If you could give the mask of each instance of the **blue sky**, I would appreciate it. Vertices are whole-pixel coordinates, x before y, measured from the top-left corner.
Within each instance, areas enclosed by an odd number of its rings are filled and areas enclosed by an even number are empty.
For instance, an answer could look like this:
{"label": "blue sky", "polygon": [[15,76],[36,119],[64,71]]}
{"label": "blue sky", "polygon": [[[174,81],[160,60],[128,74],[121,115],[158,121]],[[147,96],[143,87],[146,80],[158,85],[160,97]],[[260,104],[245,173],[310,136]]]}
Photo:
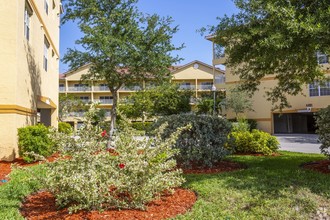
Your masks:
{"label": "blue sky", "polygon": [[[230,15],[238,11],[237,10],[232,0],[152,0],[139,0],[138,7],[141,12],[152,14],[156,13],[162,16],[171,16],[174,20],[173,24],[179,26],[179,31],[173,36],[173,43],[178,46],[184,43],[185,47],[180,51],[176,52],[180,57],[184,59],[180,64],[185,64],[194,60],[198,60],[211,65],[212,57],[212,44],[208,41],[196,31],[201,28],[217,24],[216,17],[221,17],[225,14]],[[77,27],[74,23],[68,22],[61,27],[60,40],[60,50],[62,58],[67,49],[76,47],[75,40],[79,39],[82,35]],[[60,61],[60,73],[68,72],[68,66]]]}

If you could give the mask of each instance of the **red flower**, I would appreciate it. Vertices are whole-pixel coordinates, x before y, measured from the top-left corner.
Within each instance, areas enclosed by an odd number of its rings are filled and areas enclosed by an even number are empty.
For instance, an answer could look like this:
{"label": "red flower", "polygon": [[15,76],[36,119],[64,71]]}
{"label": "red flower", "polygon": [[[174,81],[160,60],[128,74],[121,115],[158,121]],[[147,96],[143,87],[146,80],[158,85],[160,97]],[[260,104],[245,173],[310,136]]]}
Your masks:
{"label": "red flower", "polygon": [[123,169],[125,166],[125,164],[121,163],[118,165],[120,169]]}
{"label": "red flower", "polygon": [[103,137],[107,135],[107,131],[105,129],[101,134],[102,138]]}

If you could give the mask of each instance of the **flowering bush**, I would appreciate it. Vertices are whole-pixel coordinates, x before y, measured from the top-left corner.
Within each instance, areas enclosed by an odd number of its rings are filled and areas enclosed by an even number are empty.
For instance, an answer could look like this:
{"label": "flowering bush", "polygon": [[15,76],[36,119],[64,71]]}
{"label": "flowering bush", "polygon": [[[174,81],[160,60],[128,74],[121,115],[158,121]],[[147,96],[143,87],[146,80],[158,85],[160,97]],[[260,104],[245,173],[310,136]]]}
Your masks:
{"label": "flowering bush", "polygon": [[133,138],[132,133],[128,130],[123,131],[115,136],[115,149],[106,149],[106,133],[97,127],[93,126],[87,120],[85,124],[78,132],[76,137],[71,137],[65,134],[57,133],[53,138],[58,142],[62,157],[52,163],[47,163],[44,168],[47,175],[42,181],[45,188],[53,193],[56,197],[57,205],[61,207],[69,207],[70,212],[83,209],[101,209],[116,208],[143,209],[145,204],[161,194],[165,190],[170,190],[174,187],[180,186],[184,180],[181,174],[181,170],[176,169],[176,162],[173,158],[178,152],[171,147],[175,142],[182,129],[172,134],[168,139],[161,141],[159,134],[153,139],[139,141]]}

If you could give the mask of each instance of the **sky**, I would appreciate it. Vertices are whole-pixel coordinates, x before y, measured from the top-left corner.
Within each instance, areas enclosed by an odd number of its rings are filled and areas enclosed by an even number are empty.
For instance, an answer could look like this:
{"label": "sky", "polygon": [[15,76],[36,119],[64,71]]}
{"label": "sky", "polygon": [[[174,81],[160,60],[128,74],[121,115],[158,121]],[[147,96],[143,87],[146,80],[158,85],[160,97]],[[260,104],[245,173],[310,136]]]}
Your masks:
{"label": "sky", "polygon": [[[144,13],[153,14],[155,13],[161,16],[170,16],[174,20],[173,25],[179,25],[179,30],[173,37],[172,43],[177,47],[184,43],[185,48],[180,51],[175,52],[173,55],[180,55],[178,56],[184,59],[178,64],[183,65],[193,61],[198,60],[208,64],[212,64],[212,43],[206,40],[197,30],[211,25],[215,25],[218,23],[216,18],[224,16],[225,14],[230,15],[237,12],[237,10],[232,0],[153,0],[140,0],[137,6],[139,10]],[[79,48],[79,46],[75,45],[75,41],[82,36],[77,26],[73,22],[69,22],[61,26],[60,39],[60,48],[61,58],[65,54],[68,48]],[[63,73],[69,70],[67,64],[60,62],[60,73]]]}

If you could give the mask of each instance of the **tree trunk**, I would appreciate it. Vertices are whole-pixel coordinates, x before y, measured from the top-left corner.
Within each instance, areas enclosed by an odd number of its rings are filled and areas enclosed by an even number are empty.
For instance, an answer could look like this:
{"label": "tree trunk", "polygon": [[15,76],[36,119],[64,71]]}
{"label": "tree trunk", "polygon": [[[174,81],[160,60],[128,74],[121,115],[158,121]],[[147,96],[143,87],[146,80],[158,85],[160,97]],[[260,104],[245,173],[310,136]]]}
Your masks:
{"label": "tree trunk", "polygon": [[110,127],[109,136],[108,145],[107,143],[108,148],[113,148],[115,147],[113,141],[114,143],[114,135],[113,137],[115,130],[116,125],[117,109],[117,105],[118,99],[117,94],[117,90],[116,90],[111,91],[111,92],[113,96],[113,102],[111,112],[111,118]]}

